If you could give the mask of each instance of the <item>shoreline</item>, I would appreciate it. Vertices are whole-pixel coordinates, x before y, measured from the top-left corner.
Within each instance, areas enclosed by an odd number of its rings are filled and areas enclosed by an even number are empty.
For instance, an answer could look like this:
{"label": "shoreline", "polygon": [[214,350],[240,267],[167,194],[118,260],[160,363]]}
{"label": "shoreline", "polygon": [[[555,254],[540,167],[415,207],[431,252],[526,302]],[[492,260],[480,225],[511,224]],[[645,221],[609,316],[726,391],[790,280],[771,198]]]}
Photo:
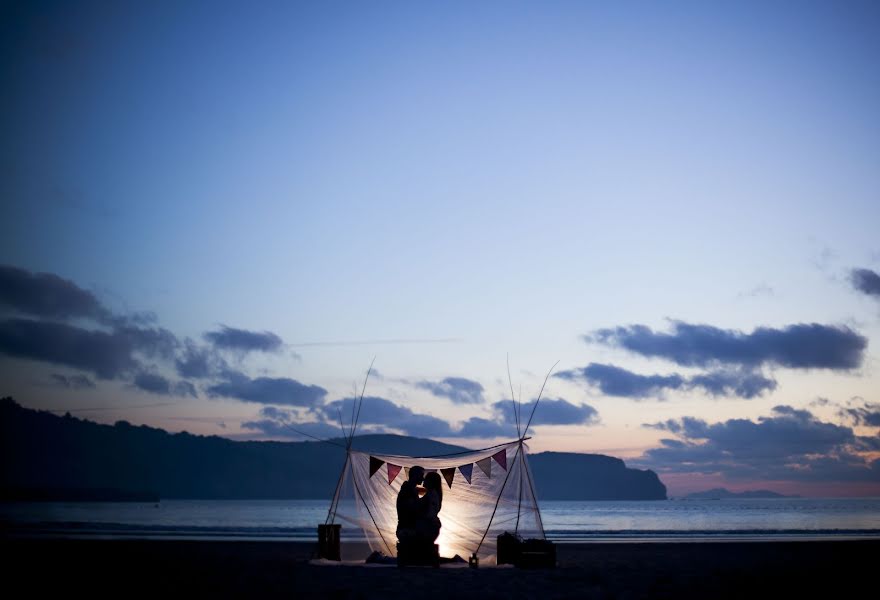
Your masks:
{"label": "shoreline", "polygon": [[[67,539],[201,541],[233,542],[238,541],[261,542],[312,543],[318,538],[316,528],[258,528],[170,526],[143,526],[122,523],[58,522],[25,523],[0,520],[0,536],[10,539]],[[710,530],[703,529],[681,530],[668,529],[662,530],[546,530],[546,539],[558,544],[631,543],[729,543],[742,542],[759,543],[793,541],[835,541],[880,540],[880,529],[816,529],[756,529]],[[366,543],[365,537],[349,531],[343,533],[343,542]]]}
{"label": "shoreline", "polygon": [[130,590],[159,594],[198,593],[224,597],[241,596],[282,596],[302,598],[375,598],[414,593],[428,597],[483,598],[500,597],[538,598],[597,597],[637,598],[646,597],[700,598],[782,594],[827,595],[841,598],[871,587],[870,575],[880,551],[880,541],[796,541],[707,543],[574,543],[557,545],[558,568],[529,571],[510,568],[407,568],[356,566],[323,566],[310,563],[316,543],[273,541],[232,541],[17,539],[2,538],[11,582],[33,592],[115,596]]}

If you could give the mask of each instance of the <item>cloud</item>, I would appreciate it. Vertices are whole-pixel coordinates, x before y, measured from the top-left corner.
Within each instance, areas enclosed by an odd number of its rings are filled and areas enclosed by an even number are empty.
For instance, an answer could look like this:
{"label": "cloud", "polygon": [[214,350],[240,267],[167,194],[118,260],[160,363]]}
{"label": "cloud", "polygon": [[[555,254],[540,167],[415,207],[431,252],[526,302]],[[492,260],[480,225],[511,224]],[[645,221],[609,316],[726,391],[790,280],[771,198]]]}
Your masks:
{"label": "cloud", "polygon": [[720,473],[729,479],[820,481],[876,481],[880,475],[880,462],[858,454],[866,444],[848,427],[820,421],[809,411],[788,406],[776,406],[771,415],[757,420],[735,419],[710,424],[701,419],[690,417],[653,424],[646,426],[674,433],[677,439],[661,439],[661,446],[647,451],[636,463],[665,472]]}
{"label": "cloud", "polygon": [[140,365],[135,355],[166,358],[172,355],[177,344],[176,338],[169,331],[159,328],[139,328],[132,326],[125,326],[110,331],[86,329],[65,323],[18,318],[0,321],[0,353],[14,357],[34,360],[71,367],[91,372],[100,379],[113,379],[123,377],[137,370]]}
{"label": "cloud", "polygon": [[842,409],[839,411],[841,415],[851,420],[853,424],[857,426],[880,427],[880,404],[872,403],[865,403],[864,407],[848,408]]}
{"label": "cloud", "polygon": [[[366,425],[377,425],[387,428],[397,429],[408,435],[423,437],[450,437],[455,435],[454,431],[446,421],[430,415],[417,413],[407,407],[401,406],[381,397],[365,396],[361,408],[358,423]],[[321,407],[320,411],[328,422],[338,422],[340,410],[343,416],[343,423],[349,424],[354,398],[346,398],[331,402]]]}
{"label": "cloud", "polygon": [[[406,435],[421,437],[478,438],[514,437],[516,433],[510,401],[501,401],[494,404],[492,418],[472,417],[463,422],[460,428],[453,428],[450,423],[440,418],[418,412],[381,397],[365,396],[358,420],[359,432],[399,431]],[[297,430],[319,437],[338,436],[340,432],[340,419],[346,427],[350,426],[355,399],[348,397],[311,408],[311,414],[317,417],[317,421],[301,422],[300,416],[291,411],[271,406],[264,407],[259,414],[260,418],[247,423],[247,428],[258,430],[273,436],[298,437]],[[532,425],[551,425],[592,424],[598,422],[598,414],[595,409],[587,405],[574,405],[562,399],[547,398],[541,401]],[[535,401],[523,406],[523,414],[528,415]]]}
{"label": "cloud", "polygon": [[224,397],[237,399],[246,402],[300,406],[313,406],[324,399],[327,393],[324,388],[314,385],[307,385],[290,378],[277,378],[265,377],[251,378],[240,372],[227,370],[224,374],[224,381],[210,386],[205,390],[210,397]]}
{"label": "cloud", "polygon": [[227,368],[226,362],[211,348],[197,345],[193,340],[186,338],[182,352],[175,360],[176,370],[180,376],[195,379],[204,379],[223,373]]}
{"label": "cloud", "polygon": [[[590,425],[598,423],[599,419],[598,411],[591,406],[584,403],[577,405],[573,404],[562,398],[542,398],[532,420],[531,425]],[[514,423],[513,404],[510,399],[495,402],[492,406],[493,409],[503,422],[510,424]],[[535,406],[535,399],[519,406],[521,425],[524,427]]]}
{"label": "cloud", "polygon": [[204,338],[215,347],[219,349],[241,352],[277,352],[282,348],[283,342],[279,336],[269,331],[257,332],[233,328],[222,325],[219,331],[204,333]]}
{"label": "cloud", "polygon": [[73,318],[89,318],[99,321],[107,320],[111,315],[92,293],[81,288],[72,282],[50,273],[34,273],[18,268],[6,265],[0,265],[0,305],[18,313],[43,318],[63,320]]}
{"label": "cloud", "polygon": [[180,344],[175,335],[164,328],[156,327],[139,327],[132,325],[120,325],[115,328],[114,335],[127,339],[133,351],[137,352],[151,358],[161,358],[167,360],[171,360]]}
{"label": "cloud", "polygon": [[613,365],[591,363],[583,368],[559,372],[554,376],[568,380],[582,379],[590,384],[596,386],[605,394],[613,396],[636,398],[661,397],[663,390],[672,389],[680,389],[685,386],[685,379],[679,375],[641,375]]}
{"label": "cloud", "polygon": [[307,422],[299,423],[281,422],[271,419],[261,419],[257,420],[242,422],[241,428],[251,430],[258,431],[268,436],[295,439],[308,439],[315,438],[324,439],[341,438],[342,434],[340,428],[323,422]]}
{"label": "cloud", "polygon": [[88,330],[62,323],[37,321],[16,318],[0,321],[0,352],[12,357],[36,360],[80,369],[91,372],[100,379],[114,379],[138,369],[139,364],[132,354],[136,351],[131,337],[112,332]]}
{"label": "cloud", "polygon": [[515,428],[511,424],[479,417],[472,417],[463,423],[462,427],[457,433],[457,437],[470,438],[488,438],[507,437],[514,438],[516,434]]}
{"label": "cloud", "polygon": [[736,396],[741,398],[750,399],[761,396],[766,392],[771,392],[776,389],[777,385],[776,381],[768,378],[759,373],[746,370],[730,370],[726,371],[716,371],[694,376],[688,382],[688,386],[692,388],[701,388],[713,396]]}
{"label": "cloud", "polygon": [[[562,398],[542,398],[530,426],[553,425],[593,425],[599,422],[598,410],[586,404],[575,405]],[[477,437],[481,438],[508,437],[512,438],[516,436],[515,420],[512,400],[506,399],[491,404],[494,418],[471,417],[463,423],[461,428],[454,434],[458,437]],[[525,427],[535,405],[535,399],[517,407],[520,413],[521,427]]]}
{"label": "cloud", "polygon": [[447,398],[455,404],[480,404],[484,402],[483,392],[484,388],[479,382],[459,377],[448,377],[439,382],[423,381],[415,383],[416,387],[430,391],[435,396]]}
{"label": "cloud", "polygon": [[556,376],[571,381],[581,379],[596,387],[605,395],[635,399],[654,398],[662,399],[664,391],[701,389],[712,396],[735,396],[751,399],[778,387],[775,381],[753,371],[742,369],[732,369],[713,371],[686,378],[679,374],[661,375],[641,375],[613,365],[590,363],[587,367],[559,372]]}
{"label": "cloud", "polygon": [[141,372],[135,375],[132,385],[136,388],[153,394],[171,396],[188,396],[197,397],[197,393],[195,388],[190,382],[184,381],[172,382],[168,379],[158,374],[149,372]]}
{"label": "cloud", "polygon": [[859,450],[866,452],[880,452],[880,435],[871,437],[861,436],[857,437],[857,443]]}
{"label": "cloud", "polygon": [[861,365],[868,339],[847,327],[816,324],[798,324],[779,329],[761,327],[748,334],[734,330],[724,330],[708,325],[695,325],[676,321],[672,325],[672,333],[655,332],[645,325],[601,329],[583,338],[587,341],[619,347],[642,356],[663,358],[682,366],[696,366],[703,367],[721,364],[752,368],[768,365],[799,369],[820,368],[839,370],[855,369]]}
{"label": "cloud", "polygon": [[66,375],[54,373],[49,376],[54,384],[69,389],[93,389],[97,386],[91,379],[84,375]]}
{"label": "cloud", "polygon": [[289,422],[293,416],[291,411],[282,409],[272,406],[265,406],[260,409],[259,416],[270,419],[283,422]]}
{"label": "cloud", "polygon": [[269,436],[290,438],[297,439],[342,437],[342,432],[338,425],[318,421],[304,422],[298,422],[294,420],[296,416],[289,411],[270,406],[265,406],[259,412],[259,418],[255,420],[242,422],[241,428],[259,431]]}
{"label": "cloud", "polygon": [[873,297],[880,298],[880,274],[868,269],[853,269],[850,274],[850,281],[855,289]]}
{"label": "cloud", "polygon": [[770,286],[765,283],[761,283],[747,291],[739,293],[738,297],[742,298],[747,297],[772,296],[774,295],[774,289]]}

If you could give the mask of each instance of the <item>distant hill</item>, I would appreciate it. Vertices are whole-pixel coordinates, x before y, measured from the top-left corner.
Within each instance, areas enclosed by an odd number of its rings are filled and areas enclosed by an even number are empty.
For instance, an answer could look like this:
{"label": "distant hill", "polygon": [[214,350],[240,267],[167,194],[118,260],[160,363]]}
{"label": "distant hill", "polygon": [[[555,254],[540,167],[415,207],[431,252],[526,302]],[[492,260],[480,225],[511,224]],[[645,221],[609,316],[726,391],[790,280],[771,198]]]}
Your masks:
{"label": "distant hill", "polygon": [[756,490],[740,492],[732,492],[724,488],[716,488],[710,490],[688,494],[683,498],[690,499],[709,499],[750,498],[758,499],[765,498],[783,498],[800,497],[798,496],[788,496],[767,490]]}
{"label": "distant hill", "polygon": [[[198,436],[185,433],[172,434],[157,428],[120,421],[113,426],[21,407],[10,398],[0,399],[0,451],[3,457],[0,469],[0,499],[130,499],[159,497],[165,499],[322,499],[331,497],[346,454],[343,447],[322,442],[233,441],[216,436]],[[537,492],[540,499],[615,500],[666,499],[666,489],[654,472],[628,469],[620,459],[599,455],[548,452],[529,455]],[[352,445],[361,451],[418,456],[452,453],[468,449],[431,440],[394,435],[357,435]]]}

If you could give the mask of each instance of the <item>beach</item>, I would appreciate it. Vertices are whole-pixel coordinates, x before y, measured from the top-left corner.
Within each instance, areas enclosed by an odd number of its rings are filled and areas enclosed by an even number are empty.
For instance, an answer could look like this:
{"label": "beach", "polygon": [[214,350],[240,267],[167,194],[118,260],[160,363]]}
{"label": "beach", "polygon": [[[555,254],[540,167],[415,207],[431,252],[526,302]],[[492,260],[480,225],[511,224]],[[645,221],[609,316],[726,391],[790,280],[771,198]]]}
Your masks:
{"label": "beach", "polygon": [[285,542],[7,538],[3,539],[7,589],[24,589],[29,594],[58,593],[96,596],[194,594],[217,597],[377,598],[406,596],[464,598],[679,598],[735,598],[786,595],[848,597],[873,586],[867,576],[880,554],[880,540],[689,543],[582,543],[558,545],[558,569],[522,570],[511,568],[408,568],[365,566],[325,566],[312,563],[315,544]]}

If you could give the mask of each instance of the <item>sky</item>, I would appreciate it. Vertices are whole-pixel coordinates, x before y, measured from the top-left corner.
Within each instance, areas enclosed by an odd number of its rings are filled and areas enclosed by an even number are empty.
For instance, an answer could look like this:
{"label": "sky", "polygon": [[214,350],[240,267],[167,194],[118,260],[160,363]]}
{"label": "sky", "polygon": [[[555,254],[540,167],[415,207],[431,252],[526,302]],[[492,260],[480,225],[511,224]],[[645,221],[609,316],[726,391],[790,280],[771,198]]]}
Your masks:
{"label": "sky", "polygon": [[451,2],[447,3],[43,2],[6,2],[0,10],[0,391],[23,405],[113,424],[116,420],[233,439],[299,440],[340,436],[372,363],[357,431],[404,433],[477,448],[518,436],[512,396],[528,415],[552,366],[530,429],[530,449],[602,453],[657,471],[672,495],[719,486],[825,496],[880,495],[880,72],[880,10],[873,2]]}

